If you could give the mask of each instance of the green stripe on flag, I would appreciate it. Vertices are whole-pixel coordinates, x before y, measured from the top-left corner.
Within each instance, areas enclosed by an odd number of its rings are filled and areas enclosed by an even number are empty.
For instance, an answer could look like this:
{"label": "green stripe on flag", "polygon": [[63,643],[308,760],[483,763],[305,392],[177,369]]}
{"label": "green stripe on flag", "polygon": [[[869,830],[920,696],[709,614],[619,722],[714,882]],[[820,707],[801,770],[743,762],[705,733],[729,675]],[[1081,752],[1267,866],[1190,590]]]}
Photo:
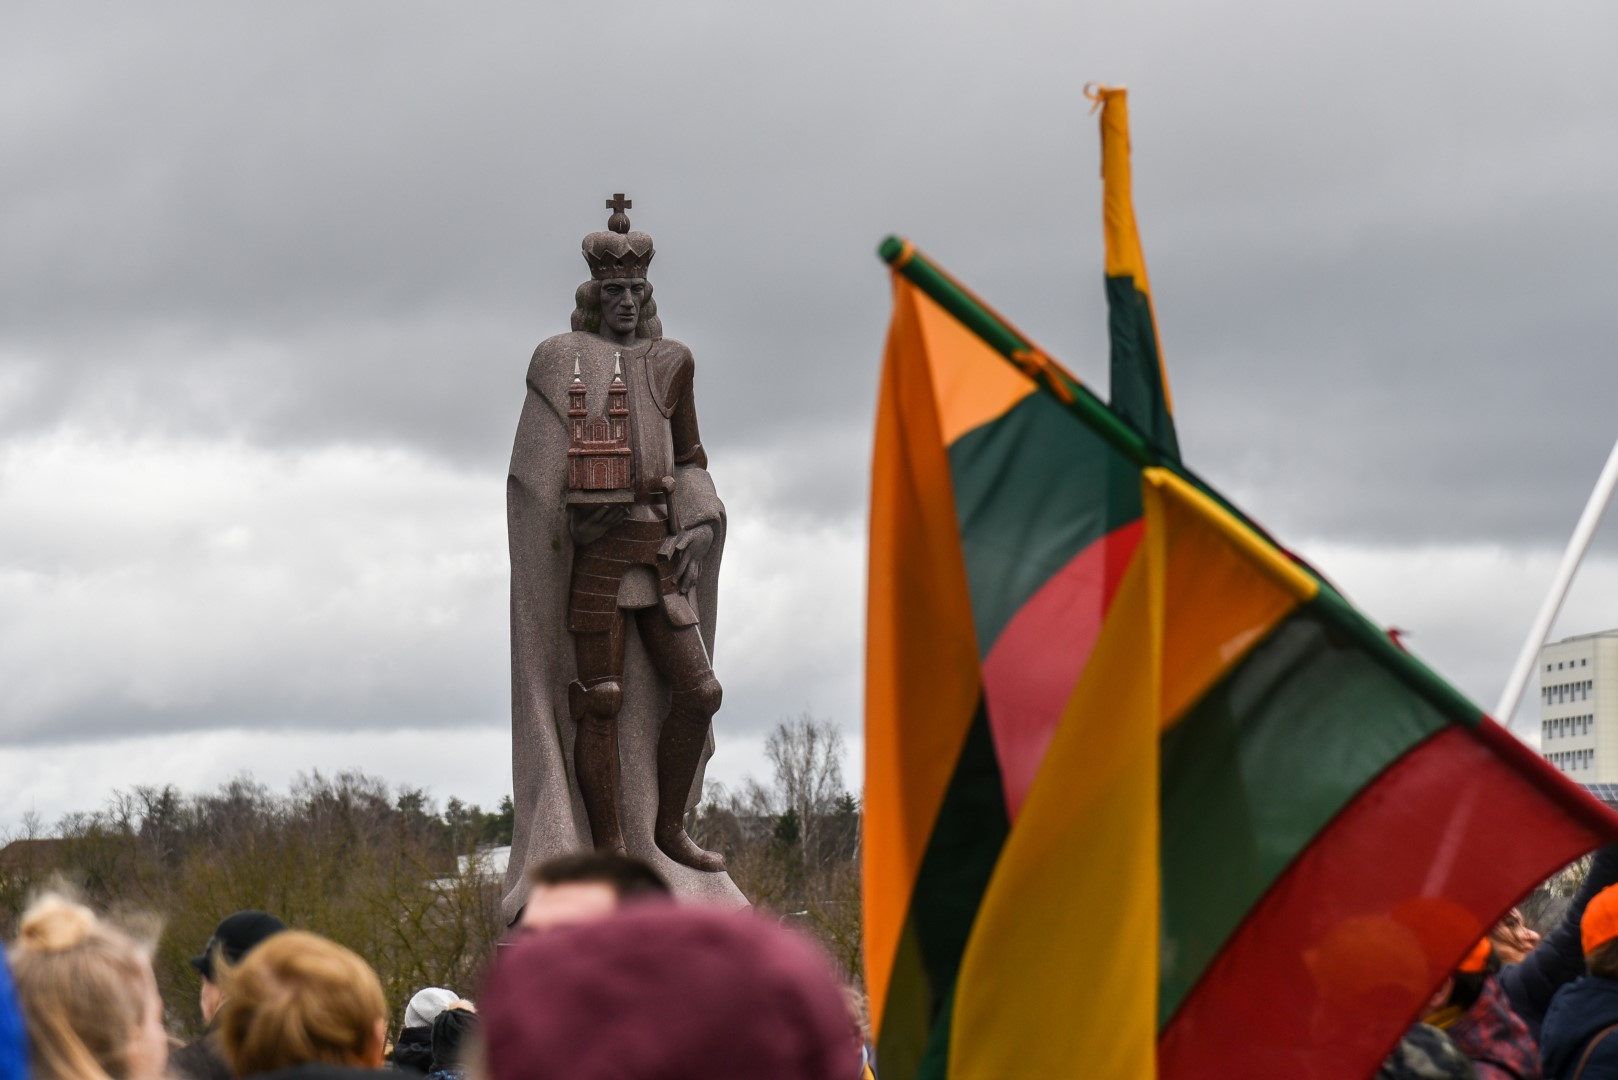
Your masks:
{"label": "green stripe on flag", "polygon": [[959,437],[948,450],[980,657],[986,657],[1011,616],[1052,576],[1081,551],[1116,528],[1141,517],[1140,471],[1088,428],[1076,422],[1054,398],[1032,393],[1002,416]]}
{"label": "green stripe on flag", "polygon": [[1163,737],[1161,763],[1163,929],[1161,959],[1160,1025],[1167,1022],[1209,964],[1273,882],[1343,806],[1394,761],[1445,724],[1446,716],[1325,618],[1313,602],[1285,620],[1216,685]]}
{"label": "green stripe on flag", "polygon": [[[885,1018],[877,1053],[886,1070],[900,1077],[913,1076],[925,1053],[931,1063],[941,1051],[926,1048],[942,1037],[947,1049],[948,1030],[939,1035],[940,1020],[948,1022],[944,1004],[949,1001],[972,925],[1009,830],[1001,776],[981,699],[934,823],[913,888],[906,937],[912,936],[931,1002],[931,1029],[919,1043],[913,1024],[895,1025]],[[888,1009],[908,999],[907,1018],[915,1019],[914,999],[921,988],[895,980],[888,993]]]}
{"label": "green stripe on flag", "polygon": [[1169,408],[1159,345],[1149,297],[1137,290],[1133,276],[1106,277],[1111,352],[1110,375],[1110,402],[1113,409],[1138,430],[1155,450],[1169,460],[1178,461],[1180,454],[1175,427]]}

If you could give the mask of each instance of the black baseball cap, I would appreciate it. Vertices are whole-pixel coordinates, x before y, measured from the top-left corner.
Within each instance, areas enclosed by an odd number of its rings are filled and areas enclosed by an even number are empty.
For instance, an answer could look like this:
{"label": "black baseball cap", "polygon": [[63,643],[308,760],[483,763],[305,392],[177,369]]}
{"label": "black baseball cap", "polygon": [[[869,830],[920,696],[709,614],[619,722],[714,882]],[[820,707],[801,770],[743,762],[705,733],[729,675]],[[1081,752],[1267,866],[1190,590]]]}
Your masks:
{"label": "black baseball cap", "polygon": [[200,955],[189,958],[189,963],[206,979],[213,981],[213,963],[216,950],[222,954],[226,962],[233,965],[241,960],[255,945],[288,928],[281,920],[265,912],[256,910],[244,910],[228,916],[219,923]]}

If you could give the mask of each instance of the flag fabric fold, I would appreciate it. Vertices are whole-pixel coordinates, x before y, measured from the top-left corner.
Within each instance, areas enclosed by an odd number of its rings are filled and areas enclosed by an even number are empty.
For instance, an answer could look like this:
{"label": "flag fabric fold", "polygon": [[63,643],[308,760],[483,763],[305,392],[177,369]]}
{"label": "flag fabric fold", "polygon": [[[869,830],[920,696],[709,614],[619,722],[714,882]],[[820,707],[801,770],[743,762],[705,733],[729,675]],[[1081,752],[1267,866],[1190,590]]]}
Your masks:
{"label": "flag fabric fold", "polygon": [[886,349],[876,429],[869,573],[864,873],[866,969],[883,1078],[1368,1076],[1443,976],[1516,898],[1558,866],[1618,835],[1618,819],[1534,756],[1284,552],[1156,440],[1093,395],[1024,336],[907,243],[893,238],[881,250],[893,267],[894,314]]}

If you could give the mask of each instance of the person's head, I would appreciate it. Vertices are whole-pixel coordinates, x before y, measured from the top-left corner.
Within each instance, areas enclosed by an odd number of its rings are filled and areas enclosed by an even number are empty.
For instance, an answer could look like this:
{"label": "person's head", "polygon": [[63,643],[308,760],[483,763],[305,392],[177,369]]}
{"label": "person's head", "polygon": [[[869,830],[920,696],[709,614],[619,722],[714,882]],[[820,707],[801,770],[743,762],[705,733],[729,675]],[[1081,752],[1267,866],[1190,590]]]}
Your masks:
{"label": "person's head", "polygon": [[45,895],[26,911],[10,956],[18,1002],[28,1034],[35,1078],[42,1080],[152,1080],[163,1075],[167,1060],[167,1042],[163,1027],[163,1007],[152,971],[149,949],[99,918],[89,908],[56,895]]}
{"label": "person's head", "polygon": [[1481,995],[1488,977],[1500,970],[1501,962],[1493,950],[1491,938],[1486,936],[1475,944],[1451,975],[1444,980],[1431,996],[1427,1004],[1427,1015],[1431,1016],[1446,1009],[1458,1009],[1463,1012],[1471,1008]]}
{"label": "person's head", "polygon": [[603,918],[615,912],[621,905],[643,901],[668,899],[671,895],[668,885],[648,864],[636,859],[611,852],[585,852],[555,858],[535,867],[529,873],[531,890],[518,924],[525,931],[546,930],[557,926]]}
{"label": "person's head", "polygon": [[1527,925],[1520,908],[1514,906],[1507,914],[1490,932],[1496,954],[1503,964],[1520,963],[1539,943],[1541,935]]}
{"label": "person's head", "polygon": [[1588,970],[1591,975],[1618,980],[1618,886],[1610,886],[1600,892],[1589,901],[1581,921],[1581,942]]}
{"label": "person's head", "polygon": [[189,959],[189,963],[201,976],[199,1007],[205,1024],[212,1023],[224,996],[215,972],[216,962],[231,966],[238,964],[252,948],[273,935],[286,929],[285,924],[273,915],[257,910],[243,910],[228,916],[219,923],[200,954]]}
{"label": "person's head", "polygon": [[480,1022],[474,1006],[469,1001],[459,1000],[444,1008],[434,1019],[431,1026],[431,1070],[435,1072],[463,1068],[467,1063],[468,1053]]}
{"label": "person's head", "polygon": [[441,987],[426,987],[416,992],[407,1004],[402,1025],[407,1028],[419,1027],[423,1028],[430,1027],[436,1018],[443,1010],[460,1001],[460,997],[452,990]]}
{"label": "person's head", "polygon": [[734,1080],[821,1080],[852,1075],[850,1020],[838,982],[824,958],[807,942],[759,917],[695,906],[650,904],[601,920],[522,938],[495,960],[480,1001],[484,1063],[489,1080],[588,1080],[608,1076],[656,1076],[663,1080],[702,1080],[721,1075]]}
{"label": "person's head", "polygon": [[575,308],[571,320],[571,329],[612,336],[656,339],[662,337],[662,325],[658,316],[651,283],[644,278],[608,278],[591,280],[579,285],[575,295]]}
{"label": "person's head", "polygon": [[869,1060],[868,1048],[872,1041],[872,1037],[867,996],[861,989],[852,985],[844,985],[843,990],[844,1001],[848,1012],[850,1024],[850,1037],[853,1045],[851,1060],[858,1059],[861,1073]]}
{"label": "person's head", "polygon": [[386,1003],[376,973],[354,952],[312,933],[288,929],[254,948],[237,968],[225,970],[222,982],[227,996],[219,1011],[217,1028],[225,1058],[239,1078],[315,1062],[373,1068],[382,1066],[386,1027]]}

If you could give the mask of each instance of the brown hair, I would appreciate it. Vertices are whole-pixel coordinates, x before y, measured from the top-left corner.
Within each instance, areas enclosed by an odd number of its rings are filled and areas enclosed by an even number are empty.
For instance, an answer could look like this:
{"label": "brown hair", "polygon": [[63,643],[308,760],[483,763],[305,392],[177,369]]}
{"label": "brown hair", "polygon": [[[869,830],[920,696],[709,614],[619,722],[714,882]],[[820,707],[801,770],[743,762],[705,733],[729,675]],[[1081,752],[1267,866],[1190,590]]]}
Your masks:
{"label": "brown hair", "polygon": [[129,1075],[131,1031],[140,1026],[157,992],[147,949],[123,932],[98,918],[88,907],[50,892],[33,903],[22,917],[18,938],[9,955],[19,1004],[28,1033],[33,1076],[46,1080],[122,1080]]}
{"label": "brown hair", "polygon": [[1618,938],[1613,938],[1597,947],[1586,956],[1586,965],[1590,974],[1601,977],[1618,979]]}
{"label": "brown hair", "polygon": [[596,883],[608,885],[620,900],[632,899],[665,898],[672,896],[669,886],[653,868],[641,860],[609,851],[588,851],[559,856],[532,867],[528,874],[530,886],[554,886],[568,884]]}
{"label": "brown hair", "polygon": [[222,985],[228,995],[218,1014],[218,1029],[225,1058],[239,1077],[315,1062],[349,1065],[364,1064],[375,1045],[377,1022],[386,1018],[386,1003],[376,972],[356,953],[310,932],[287,930],[256,946],[237,967],[224,969]]}

